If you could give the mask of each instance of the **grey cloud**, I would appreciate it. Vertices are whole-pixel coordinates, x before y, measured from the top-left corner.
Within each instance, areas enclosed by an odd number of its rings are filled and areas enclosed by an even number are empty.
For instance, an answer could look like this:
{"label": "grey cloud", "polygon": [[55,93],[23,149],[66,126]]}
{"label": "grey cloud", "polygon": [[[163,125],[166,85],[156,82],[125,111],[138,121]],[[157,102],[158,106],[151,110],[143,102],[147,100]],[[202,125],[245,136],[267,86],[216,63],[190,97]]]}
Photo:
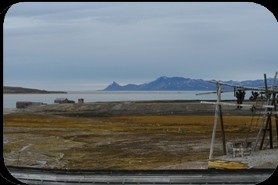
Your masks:
{"label": "grey cloud", "polygon": [[[268,71],[272,72],[277,67],[276,63],[278,54],[275,50],[278,46],[278,27],[276,22],[269,12],[262,7],[251,3],[196,3],[89,3],[41,3],[21,3],[9,10],[4,25],[4,76],[6,81],[20,79],[54,80],[54,81],[66,79],[73,80],[73,77],[80,80],[96,79],[110,81],[128,78],[131,82],[143,79],[153,80],[159,76],[179,76],[195,78],[214,79],[256,78],[262,73]],[[23,75],[23,71],[27,73]]]}

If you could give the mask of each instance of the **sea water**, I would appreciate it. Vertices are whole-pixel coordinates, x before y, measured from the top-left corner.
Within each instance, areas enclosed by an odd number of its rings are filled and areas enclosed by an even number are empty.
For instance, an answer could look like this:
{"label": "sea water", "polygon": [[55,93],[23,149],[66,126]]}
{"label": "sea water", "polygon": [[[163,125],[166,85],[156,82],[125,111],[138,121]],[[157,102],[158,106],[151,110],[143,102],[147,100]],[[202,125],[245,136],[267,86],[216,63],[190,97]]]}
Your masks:
{"label": "sea water", "polygon": [[[102,102],[125,101],[138,101],[161,100],[216,100],[216,94],[196,95],[196,94],[205,92],[203,91],[72,91],[65,94],[3,94],[3,108],[16,108],[16,101],[25,101],[40,102],[48,104],[53,104],[56,98],[66,98],[77,102],[79,98],[83,98],[85,102]],[[233,92],[223,93],[221,97],[226,100],[235,99]]]}

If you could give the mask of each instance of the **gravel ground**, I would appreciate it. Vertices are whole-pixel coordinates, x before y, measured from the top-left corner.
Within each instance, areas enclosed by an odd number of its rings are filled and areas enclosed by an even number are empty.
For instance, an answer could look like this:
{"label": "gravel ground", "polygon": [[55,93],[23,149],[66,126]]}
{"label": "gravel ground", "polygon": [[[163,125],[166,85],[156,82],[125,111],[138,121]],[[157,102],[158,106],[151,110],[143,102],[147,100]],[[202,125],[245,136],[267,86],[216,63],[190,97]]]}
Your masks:
{"label": "gravel ground", "polygon": [[278,150],[276,147],[275,149],[257,150],[253,152],[252,152],[250,156],[238,157],[233,157],[232,155],[228,155],[219,157],[217,157],[217,159],[233,161],[242,162],[248,164],[248,167],[251,168],[276,168],[278,164]]}
{"label": "gravel ground", "polygon": [[3,115],[8,114],[15,113],[19,111],[18,109],[14,108],[7,108],[3,109]]}

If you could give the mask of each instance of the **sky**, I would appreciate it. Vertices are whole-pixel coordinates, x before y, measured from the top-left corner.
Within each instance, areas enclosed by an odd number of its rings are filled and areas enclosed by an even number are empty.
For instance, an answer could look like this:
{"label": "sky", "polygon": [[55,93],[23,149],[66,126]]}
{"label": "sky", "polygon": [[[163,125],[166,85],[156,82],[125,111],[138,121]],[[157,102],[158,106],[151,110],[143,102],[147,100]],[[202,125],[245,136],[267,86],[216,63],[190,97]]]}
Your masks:
{"label": "sky", "polygon": [[278,69],[278,24],[273,14],[267,9],[259,4],[243,2],[239,3],[177,3],[155,2],[151,3],[103,2],[76,3],[62,2],[58,3],[25,2],[15,4],[8,10],[4,22],[4,86],[17,86],[50,90],[99,90],[103,89],[114,81],[121,85],[146,83],[154,80],[161,76],[189,78],[211,80],[249,80],[262,79],[265,72],[271,78]]}

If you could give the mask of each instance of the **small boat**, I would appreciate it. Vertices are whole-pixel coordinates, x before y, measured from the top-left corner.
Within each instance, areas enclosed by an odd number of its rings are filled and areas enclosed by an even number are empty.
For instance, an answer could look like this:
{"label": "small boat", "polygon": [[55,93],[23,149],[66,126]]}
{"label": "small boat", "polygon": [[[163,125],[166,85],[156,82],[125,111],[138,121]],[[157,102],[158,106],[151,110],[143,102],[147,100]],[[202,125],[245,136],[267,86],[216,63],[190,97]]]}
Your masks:
{"label": "small boat", "polygon": [[221,160],[209,160],[208,163],[208,168],[223,169],[248,169],[248,165],[245,163],[233,161]]}

